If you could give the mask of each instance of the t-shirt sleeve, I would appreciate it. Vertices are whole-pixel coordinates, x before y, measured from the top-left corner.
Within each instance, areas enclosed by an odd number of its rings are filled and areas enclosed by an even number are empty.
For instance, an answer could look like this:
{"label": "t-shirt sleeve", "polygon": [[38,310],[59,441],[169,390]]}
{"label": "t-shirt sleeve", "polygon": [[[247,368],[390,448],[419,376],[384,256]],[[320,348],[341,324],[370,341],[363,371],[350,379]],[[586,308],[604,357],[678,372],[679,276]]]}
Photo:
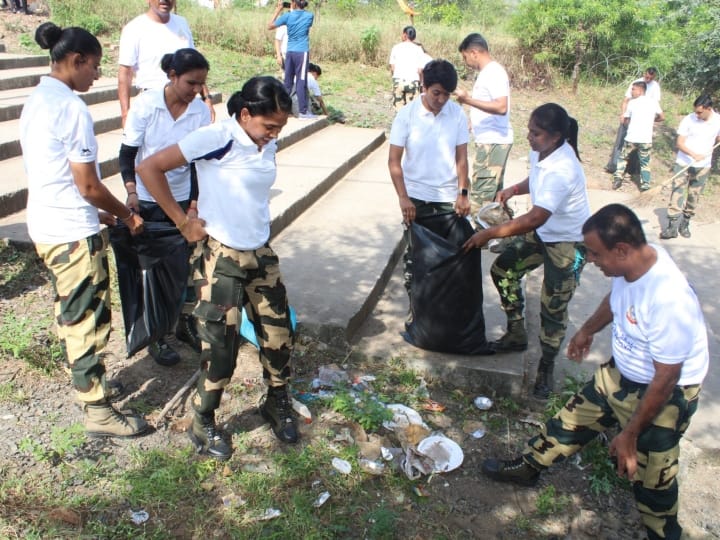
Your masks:
{"label": "t-shirt sleeve", "polygon": [[133,25],[129,24],[122,30],[119,44],[118,63],[119,65],[131,67],[134,71],[137,70],[138,64],[138,41],[133,30]]}
{"label": "t-shirt sleeve", "polygon": [[493,72],[493,76],[486,79],[485,83],[492,99],[509,96],[509,80],[505,71],[501,67]]}
{"label": "t-shirt sleeve", "polygon": [[211,125],[202,127],[188,134],[178,142],[178,146],[185,160],[189,163],[219,151],[227,145],[230,139],[224,137],[224,132],[216,129]]}
{"label": "t-shirt sleeve", "polygon": [[691,122],[691,117],[686,116],[681,121],[677,130],[677,134],[680,136],[685,136],[689,135],[690,128]]}
{"label": "t-shirt sleeve", "polygon": [[469,143],[469,130],[467,120],[464,111],[460,108],[457,120],[457,135],[456,146]]}
{"label": "t-shirt sleeve", "polygon": [[[698,323],[693,299],[686,294],[666,293],[661,293],[655,297],[648,317],[651,322],[646,328],[646,335],[649,345],[649,350],[653,360],[665,364],[676,364],[684,362],[689,356],[692,341],[687,337],[695,335],[695,327]],[[658,287],[657,291],[669,291],[678,288],[668,281],[665,287]]]}
{"label": "t-shirt sleeve", "polygon": [[96,161],[98,148],[94,132],[94,122],[87,108],[84,104],[74,104],[66,108],[64,117],[66,126],[70,127],[64,138],[64,143],[69,161],[77,163],[88,163]]}
{"label": "t-shirt sleeve", "polygon": [[319,86],[319,83],[314,79],[312,79],[308,78],[308,89],[311,95],[316,96],[322,96],[321,90]]}
{"label": "t-shirt sleeve", "polygon": [[390,134],[389,143],[394,146],[405,147],[406,145],[409,133],[409,116],[407,113],[410,109],[409,105],[400,110],[393,121]]}
{"label": "t-shirt sleeve", "polygon": [[135,147],[142,147],[149,119],[148,110],[141,95],[133,101],[132,107],[129,109],[122,137],[122,144]]}
{"label": "t-shirt sleeve", "polygon": [[538,190],[534,197],[533,205],[538,206],[550,212],[551,214],[556,212],[559,207],[564,204],[568,197],[570,192],[571,184],[568,177],[573,173],[561,165],[553,170],[546,172],[543,178],[542,188]]}
{"label": "t-shirt sleeve", "polygon": [[287,24],[288,20],[288,14],[284,13],[277,18],[274,23],[276,27],[283,26]]}

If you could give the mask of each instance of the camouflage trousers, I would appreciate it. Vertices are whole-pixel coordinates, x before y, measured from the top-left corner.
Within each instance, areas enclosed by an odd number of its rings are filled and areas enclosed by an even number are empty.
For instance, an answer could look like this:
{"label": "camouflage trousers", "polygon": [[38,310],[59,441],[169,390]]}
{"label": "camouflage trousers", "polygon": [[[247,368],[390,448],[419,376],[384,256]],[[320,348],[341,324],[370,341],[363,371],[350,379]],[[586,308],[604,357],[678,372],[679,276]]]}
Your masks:
{"label": "camouflage trousers", "polygon": [[616,169],[614,175],[614,179],[618,180],[622,180],[623,174],[626,168],[632,152],[636,151],[640,169],[640,177],[641,185],[649,185],[651,179],[650,166],[652,143],[633,143],[625,141],[624,145],[619,158],[616,164]]}
{"label": "camouflage trousers", "polygon": [[710,174],[710,166],[702,168],[689,167],[685,173],[679,174],[684,167],[676,163],[673,171],[676,176],[673,181],[668,210],[668,217],[679,217],[681,213],[687,218],[693,217],[708,178]]}
{"label": "camouflage trousers", "polygon": [[36,251],[49,270],[55,292],[54,309],[58,336],[64,350],[78,399],[83,402],[96,402],[106,398],[106,371],[102,356],[109,338],[111,327],[111,313],[107,251],[109,232],[105,229],[100,232],[84,239],[68,243],[55,245],[35,244]]}
{"label": "camouflage trousers", "polygon": [[[415,220],[419,225],[423,225],[423,219],[431,216],[450,213],[454,212],[454,203],[438,203],[422,201],[417,199],[411,198],[411,202],[415,205],[416,211],[416,216]],[[411,253],[412,249],[410,229],[408,227],[405,232],[406,248],[403,256],[404,266],[404,285],[409,297],[411,292],[412,272],[412,260]]]}
{"label": "camouflage trousers", "polygon": [[471,205],[471,211],[474,215],[482,206],[494,201],[497,192],[503,188],[505,168],[512,144],[485,144],[475,143],[476,150],[473,165],[473,170],[470,193]]}
{"label": "camouflage trousers", "polygon": [[[679,539],[682,530],[677,520],[678,502],[678,484],[676,478],[679,467],[679,442],[698,406],[701,385],[677,386],[666,404],[648,427],[639,436],[637,442],[637,471],[632,481],[637,506],[650,539]],[[612,359],[596,370],[593,378],[579,392],[569,399],[562,409],[546,423],[539,434],[530,439],[524,458],[539,469],[543,469],[572,455],[608,428],[617,425],[624,428],[642,400],[648,385],[631,382],[619,373]]]}
{"label": "camouflage trousers", "polygon": [[418,81],[407,81],[399,79],[393,79],[393,106],[396,111],[398,111],[408,103],[412,101],[420,92],[420,86]]}
{"label": "camouflage trousers", "polygon": [[218,408],[224,387],[228,384],[235,369],[240,340],[241,308],[245,307],[247,315],[255,330],[259,345],[259,358],[263,368],[263,375],[272,387],[288,384],[290,376],[290,359],[294,339],[285,287],[280,274],[278,257],[268,245],[252,251],[239,251],[223,245],[211,237],[202,243],[203,253],[195,268],[196,287],[199,300],[193,313],[197,320],[198,333],[202,341],[201,362],[201,374],[197,384],[197,394],[194,400],[195,410],[201,414],[208,414]]}
{"label": "camouflage trousers", "polygon": [[509,321],[522,319],[525,302],[520,282],[525,274],[542,265],[544,273],[541,294],[541,319],[540,342],[544,356],[553,356],[558,353],[566,333],[569,303],[579,282],[580,276],[585,263],[585,248],[582,242],[554,242],[543,243],[534,231],[513,239],[495,260],[491,268],[491,276],[500,296],[502,307]]}

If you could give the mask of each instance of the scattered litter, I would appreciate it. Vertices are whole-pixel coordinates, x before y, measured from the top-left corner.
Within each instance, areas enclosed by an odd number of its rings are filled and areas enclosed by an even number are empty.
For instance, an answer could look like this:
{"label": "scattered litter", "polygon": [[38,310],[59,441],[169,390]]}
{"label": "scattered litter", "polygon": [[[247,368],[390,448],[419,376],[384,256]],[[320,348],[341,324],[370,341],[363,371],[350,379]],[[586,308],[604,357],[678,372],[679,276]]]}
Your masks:
{"label": "scattered litter", "polygon": [[412,489],[414,494],[420,497],[428,497],[429,495],[424,486],[420,485],[414,485]]}
{"label": "scattered litter", "polygon": [[349,382],[349,377],[346,371],[333,364],[320,366],[317,380],[319,384],[319,387],[332,387],[339,383],[342,384]]}
{"label": "scattered litter", "polygon": [[429,391],[426,382],[423,377],[419,376],[419,383],[414,393],[417,398],[421,399],[425,399],[429,398]]}
{"label": "scattered litter", "polygon": [[139,525],[145,522],[149,519],[149,513],[143,510],[137,511],[131,511],[131,519],[134,524]]}
{"label": "scattered litter", "polygon": [[269,508],[262,512],[263,513],[255,514],[252,518],[253,521],[266,521],[274,519],[280,516],[283,513],[279,509]]}
{"label": "scattered litter", "polygon": [[297,400],[293,397],[291,399],[293,408],[298,415],[303,418],[304,422],[308,424],[312,423],[312,415],[310,411],[306,405]]}
{"label": "scattered litter", "polygon": [[479,396],[475,398],[474,403],[477,408],[481,410],[487,410],[491,408],[493,404],[492,400],[490,398],[483,396]]}
{"label": "scattered litter", "polygon": [[313,504],[314,507],[319,508],[330,498],[330,493],[327,491],[323,491],[317,498]]}
{"label": "scattered litter", "polygon": [[382,475],[385,469],[385,464],[363,458],[362,457],[359,461],[360,468],[364,471],[370,474],[375,475]]}
{"label": "scattered litter", "polygon": [[479,439],[483,437],[486,433],[487,432],[483,429],[477,429],[472,433],[472,437],[476,439]]}
{"label": "scattered litter", "polygon": [[440,403],[430,399],[426,399],[422,406],[423,410],[434,412],[442,412],[447,408]]}
{"label": "scattered litter", "polygon": [[366,382],[372,382],[376,381],[376,376],[372,375],[362,375],[356,379],[360,382],[368,383]]}
{"label": "scattered litter", "polygon": [[241,466],[242,471],[250,473],[271,474],[274,470],[266,463],[246,463]]}
{"label": "scattered litter", "polygon": [[391,448],[381,447],[381,454],[382,458],[386,461],[392,461],[394,458],[402,453],[402,449],[398,448]]}
{"label": "scattered litter", "polygon": [[350,432],[350,428],[342,428],[338,434],[336,434],[333,440],[336,442],[346,442],[351,445],[355,443],[355,440]]}
{"label": "scattered litter", "polygon": [[222,497],[222,501],[225,508],[236,508],[245,505],[246,501],[241,497],[237,495],[233,492],[232,492]]}
{"label": "scattered litter", "polygon": [[414,447],[410,446],[405,449],[405,454],[400,464],[403,471],[410,480],[416,480],[422,476],[432,473],[434,469],[434,464],[432,458],[423,455],[416,451]]}
{"label": "scattered litter", "polygon": [[417,451],[421,454],[431,459],[433,463],[433,472],[448,472],[454,470],[462,464],[464,457],[463,451],[456,442],[442,435],[433,435],[422,440],[417,447]]}
{"label": "scattered litter", "polygon": [[348,461],[335,457],[332,460],[332,466],[339,472],[343,474],[349,474],[352,470],[352,466]]}
{"label": "scattered litter", "polygon": [[323,482],[319,479],[317,479],[312,482],[311,487],[313,489],[317,489],[322,483]]}
{"label": "scattered litter", "polygon": [[386,406],[393,414],[393,420],[383,422],[383,426],[387,429],[394,431],[398,428],[406,428],[411,425],[419,425],[429,430],[429,428],[424,422],[418,412],[402,404],[391,404]]}
{"label": "scattered litter", "polygon": [[587,469],[590,465],[584,465],[586,466],[581,465],[582,461],[581,455],[580,453],[576,453],[571,456],[568,460],[568,461],[578,469],[583,470]]}

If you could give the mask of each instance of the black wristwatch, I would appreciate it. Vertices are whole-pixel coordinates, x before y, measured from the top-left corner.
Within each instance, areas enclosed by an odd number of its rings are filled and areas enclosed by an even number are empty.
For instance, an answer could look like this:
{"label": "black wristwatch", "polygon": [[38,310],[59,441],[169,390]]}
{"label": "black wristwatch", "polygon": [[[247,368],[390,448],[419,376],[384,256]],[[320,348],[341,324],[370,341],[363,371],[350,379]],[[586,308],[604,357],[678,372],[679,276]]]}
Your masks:
{"label": "black wristwatch", "polygon": [[458,193],[459,195],[464,197],[468,196],[468,189],[464,188],[460,189],[459,188]]}

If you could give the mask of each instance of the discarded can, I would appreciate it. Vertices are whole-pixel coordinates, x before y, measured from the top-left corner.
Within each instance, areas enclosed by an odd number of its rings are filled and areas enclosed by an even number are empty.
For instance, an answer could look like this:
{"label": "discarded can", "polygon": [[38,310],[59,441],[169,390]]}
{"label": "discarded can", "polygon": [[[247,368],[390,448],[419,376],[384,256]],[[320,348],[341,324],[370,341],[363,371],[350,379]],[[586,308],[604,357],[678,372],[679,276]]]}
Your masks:
{"label": "discarded can", "polygon": [[474,403],[477,408],[481,410],[487,410],[491,408],[493,404],[492,400],[487,397],[483,396],[479,396],[475,398]]}
{"label": "discarded can", "polygon": [[382,475],[386,466],[382,463],[381,463],[363,458],[362,457],[359,461],[360,468],[364,471],[370,474],[377,475]]}
{"label": "discarded can", "polygon": [[332,466],[339,472],[343,474],[349,474],[352,470],[352,465],[347,461],[336,457],[332,459]]}
{"label": "discarded can", "polygon": [[314,507],[318,508],[322,506],[329,498],[331,494],[327,491],[325,491],[320,494],[313,504]]}

